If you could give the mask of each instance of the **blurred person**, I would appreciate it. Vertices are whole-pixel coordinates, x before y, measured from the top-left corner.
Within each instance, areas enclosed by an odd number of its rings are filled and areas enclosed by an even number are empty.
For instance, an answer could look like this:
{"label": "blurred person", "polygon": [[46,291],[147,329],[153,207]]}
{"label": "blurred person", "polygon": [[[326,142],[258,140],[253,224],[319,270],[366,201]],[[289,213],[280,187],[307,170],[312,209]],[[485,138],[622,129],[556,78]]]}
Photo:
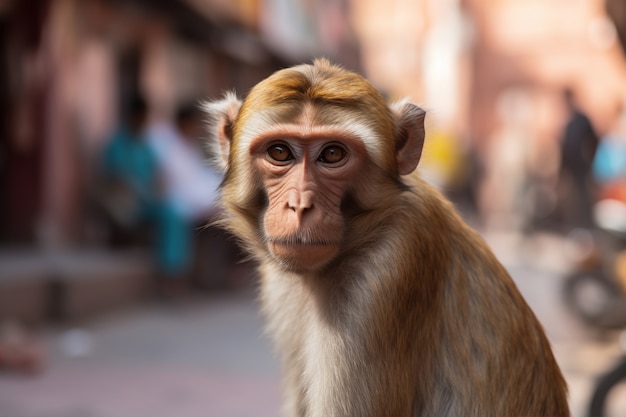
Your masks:
{"label": "blurred person", "polygon": [[[593,207],[594,221],[601,229],[617,231],[622,237],[626,230],[626,114],[623,104],[619,103],[617,107],[613,124],[606,134],[601,137],[593,162],[593,173],[598,185],[597,201]],[[626,259],[626,255],[622,259]]]}
{"label": "blurred person", "polygon": [[203,153],[199,140],[203,133],[203,115],[199,107],[194,104],[185,104],[177,110],[174,125],[167,123],[160,123],[150,126],[147,133],[148,142],[156,157],[163,177],[166,197],[179,213],[193,223],[206,221],[216,211],[215,204],[217,190],[221,181],[220,177],[209,164]]}
{"label": "blurred person", "polygon": [[580,227],[593,228],[592,213],[592,207],[595,196],[595,187],[592,174],[592,166],[598,143],[598,137],[590,120],[578,107],[575,101],[574,92],[570,89],[566,89],[563,94],[566,106],[569,113],[568,120],[564,127],[561,140],[561,159],[559,185],[560,191],[559,201],[562,224],[566,229]]}
{"label": "blurred person", "polygon": [[532,125],[532,103],[527,91],[521,88],[513,87],[505,90],[498,97],[496,108],[499,124],[489,141],[484,155],[484,177],[480,187],[480,213],[484,227],[489,230],[522,231],[529,215],[529,206],[531,198],[527,192],[528,170],[528,163],[535,140],[531,129]]}
{"label": "blurred person", "polygon": [[599,191],[598,200],[611,199],[626,202],[626,112],[623,103],[619,103],[616,107],[615,121],[606,134],[601,137],[593,162],[593,174],[599,186]]}
{"label": "blurred person", "polygon": [[104,197],[107,202],[109,214],[120,224],[130,229],[139,227],[145,224],[153,227],[155,233],[157,266],[161,275],[159,288],[165,296],[175,295],[184,289],[184,282],[180,279],[185,274],[189,259],[189,234],[187,222],[166,196],[163,187],[158,158],[148,142],[146,133],[148,110],[147,104],[142,97],[138,96],[131,101],[129,118],[113,135],[105,146],[103,158],[103,169],[107,184]]}
{"label": "blurred person", "polygon": [[[197,104],[190,103],[180,106],[176,112],[174,122],[155,122],[147,128],[146,135],[149,146],[156,158],[163,186],[163,197],[178,221],[175,237],[171,242],[177,246],[170,249],[177,251],[186,272],[191,269],[196,237],[194,231],[200,226],[204,226],[216,212],[216,197],[221,178],[209,165],[203,154],[199,140],[203,133],[203,114]],[[202,286],[202,277],[191,276],[194,284]]]}

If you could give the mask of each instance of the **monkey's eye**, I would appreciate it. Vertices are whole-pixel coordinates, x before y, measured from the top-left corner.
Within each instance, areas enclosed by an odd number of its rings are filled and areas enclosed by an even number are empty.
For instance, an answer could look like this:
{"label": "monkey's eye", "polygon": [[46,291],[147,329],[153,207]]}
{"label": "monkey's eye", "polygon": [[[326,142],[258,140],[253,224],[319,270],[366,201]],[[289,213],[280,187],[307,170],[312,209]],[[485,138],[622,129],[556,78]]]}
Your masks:
{"label": "monkey's eye", "polygon": [[331,164],[335,164],[340,162],[345,158],[346,154],[345,149],[337,145],[330,145],[323,149],[318,159],[321,162]]}
{"label": "monkey's eye", "polygon": [[269,147],[267,151],[268,156],[273,160],[279,162],[286,162],[290,160],[294,159],[289,147],[283,144],[274,144]]}

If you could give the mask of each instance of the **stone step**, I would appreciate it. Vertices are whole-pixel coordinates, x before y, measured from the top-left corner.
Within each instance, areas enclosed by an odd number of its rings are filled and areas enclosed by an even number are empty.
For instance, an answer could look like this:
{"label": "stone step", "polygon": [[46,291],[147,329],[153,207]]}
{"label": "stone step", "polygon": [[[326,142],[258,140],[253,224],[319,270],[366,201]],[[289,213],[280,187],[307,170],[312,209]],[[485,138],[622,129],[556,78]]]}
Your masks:
{"label": "stone step", "polygon": [[141,250],[112,251],[108,250],[79,250],[51,252],[29,250],[0,250],[0,320],[14,319],[24,323],[36,324],[52,320],[74,321],[79,320],[112,310],[145,297],[153,284],[154,271],[149,252]]}

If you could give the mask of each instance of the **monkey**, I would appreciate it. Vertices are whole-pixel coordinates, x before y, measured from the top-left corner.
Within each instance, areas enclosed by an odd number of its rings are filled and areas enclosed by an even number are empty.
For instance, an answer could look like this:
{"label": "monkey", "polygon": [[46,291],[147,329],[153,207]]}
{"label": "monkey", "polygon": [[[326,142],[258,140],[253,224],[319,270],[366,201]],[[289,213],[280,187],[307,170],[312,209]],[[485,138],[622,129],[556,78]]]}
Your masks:
{"label": "monkey", "polygon": [[218,223],[231,232],[258,263],[260,307],[280,358],[283,376],[284,415],[291,417],[542,416],[569,416],[567,387],[543,329],[513,281],[478,232],[469,227],[443,195],[419,176],[418,167],[425,139],[425,110],[405,99],[390,104],[364,76],[323,59],[279,70],[254,86],[242,100],[233,92],[203,104],[207,120],[207,143],[224,178],[220,190],[223,213]]}

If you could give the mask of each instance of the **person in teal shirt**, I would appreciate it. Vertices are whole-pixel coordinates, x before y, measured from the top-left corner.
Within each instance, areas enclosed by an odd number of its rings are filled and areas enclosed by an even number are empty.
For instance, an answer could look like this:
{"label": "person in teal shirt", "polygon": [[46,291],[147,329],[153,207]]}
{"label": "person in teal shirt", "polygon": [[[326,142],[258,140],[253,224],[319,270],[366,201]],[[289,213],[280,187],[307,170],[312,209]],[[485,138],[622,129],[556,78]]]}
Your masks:
{"label": "person in teal shirt", "polygon": [[131,227],[147,222],[155,226],[157,267],[165,278],[181,278],[189,266],[192,234],[192,226],[173,206],[165,197],[161,186],[160,169],[157,159],[147,141],[145,132],[148,110],[146,102],[138,96],[131,103],[129,120],[113,134],[104,151],[103,160],[104,175],[110,180],[122,186],[125,196],[114,203],[127,226]]}

